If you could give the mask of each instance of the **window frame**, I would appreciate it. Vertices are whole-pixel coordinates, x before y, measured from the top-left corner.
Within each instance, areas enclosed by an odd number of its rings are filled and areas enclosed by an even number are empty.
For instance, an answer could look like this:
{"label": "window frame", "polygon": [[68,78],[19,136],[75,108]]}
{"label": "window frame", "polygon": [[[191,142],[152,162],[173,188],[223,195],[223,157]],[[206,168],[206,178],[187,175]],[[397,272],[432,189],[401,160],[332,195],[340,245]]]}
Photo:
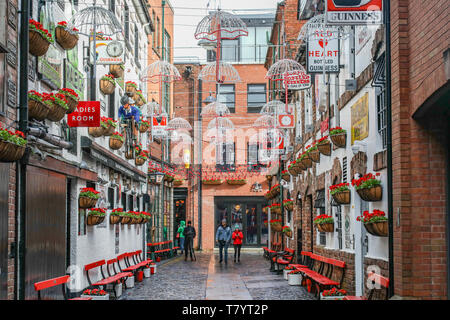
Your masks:
{"label": "window frame", "polygon": [[[224,103],[229,109],[231,114],[236,112],[236,88],[235,84],[220,84],[220,87],[217,83],[216,85],[216,91],[220,99],[220,96],[225,95],[233,95],[233,105],[232,107],[228,105],[228,103],[221,102]],[[227,92],[223,93],[222,90],[220,93],[219,90],[220,89],[224,87],[232,87],[233,89],[232,94],[231,92]]]}
{"label": "window frame", "polygon": [[[251,84],[247,84],[247,113],[260,113],[261,110],[264,104],[267,103],[267,84],[265,83],[253,83]],[[264,102],[259,106],[250,106],[249,103],[249,97],[251,93],[250,90],[251,85],[252,86],[264,86]],[[252,94],[259,94],[263,93],[259,91],[257,92],[252,92]]]}

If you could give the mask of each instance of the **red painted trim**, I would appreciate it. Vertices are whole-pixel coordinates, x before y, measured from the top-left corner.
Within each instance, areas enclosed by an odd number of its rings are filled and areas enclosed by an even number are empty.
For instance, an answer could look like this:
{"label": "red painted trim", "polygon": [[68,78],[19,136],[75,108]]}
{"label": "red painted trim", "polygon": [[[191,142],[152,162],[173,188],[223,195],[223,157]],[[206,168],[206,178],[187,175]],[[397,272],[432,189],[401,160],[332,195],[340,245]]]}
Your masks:
{"label": "red painted trim", "polygon": [[39,291],[48,288],[67,283],[70,277],[69,275],[64,275],[66,276],[63,276],[35,283],[34,282],[34,287],[36,291]]}

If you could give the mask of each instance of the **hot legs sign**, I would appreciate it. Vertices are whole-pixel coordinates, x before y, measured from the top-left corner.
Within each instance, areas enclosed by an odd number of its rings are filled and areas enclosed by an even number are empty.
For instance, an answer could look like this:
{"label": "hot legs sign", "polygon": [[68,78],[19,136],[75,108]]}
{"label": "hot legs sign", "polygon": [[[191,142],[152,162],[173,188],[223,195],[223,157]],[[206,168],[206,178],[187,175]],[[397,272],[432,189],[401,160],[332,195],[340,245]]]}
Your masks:
{"label": "hot legs sign", "polygon": [[368,24],[383,24],[382,6],[383,0],[326,0],[326,24],[338,24],[355,25]]}

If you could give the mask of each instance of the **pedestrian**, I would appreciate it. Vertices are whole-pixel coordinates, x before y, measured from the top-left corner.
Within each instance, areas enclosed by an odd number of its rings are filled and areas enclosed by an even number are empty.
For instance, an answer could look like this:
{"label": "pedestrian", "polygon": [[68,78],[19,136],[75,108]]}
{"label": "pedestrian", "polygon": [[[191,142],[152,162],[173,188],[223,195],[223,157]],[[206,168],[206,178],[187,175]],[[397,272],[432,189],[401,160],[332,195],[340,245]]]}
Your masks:
{"label": "pedestrian", "polygon": [[234,261],[236,264],[236,255],[237,257],[237,262],[241,263],[240,262],[240,255],[243,238],[243,233],[241,232],[239,227],[236,227],[232,235],[234,250]]}
{"label": "pedestrian", "polygon": [[[224,256],[225,264],[227,264],[227,260],[228,248],[231,238],[231,229],[228,225],[227,227],[227,223],[226,219],[222,219],[222,223],[218,228],[216,234],[216,241],[219,245],[219,253],[220,261],[218,262],[222,263],[223,259],[223,255]],[[224,250],[224,255],[223,253]]]}
{"label": "pedestrian", "polygon": [[180,250],[181,250],[181,254],[183,254],[184,248],[185,238],[184,236],[185,222],[183,219],[180,223],[179,227],[177,230],[177,236],[179,244]]}
{"label": "pedestrian", "polygon": [[193,260],[193,240],[196,236],[196,232],[195,228],[191,226],[191,221],[187,221],[187,227],[184,228],[183,233],[185,240],[184,239],[185,249],[184,247],[185,253],[185,261],[187,261],[188,251],[192,262]]}

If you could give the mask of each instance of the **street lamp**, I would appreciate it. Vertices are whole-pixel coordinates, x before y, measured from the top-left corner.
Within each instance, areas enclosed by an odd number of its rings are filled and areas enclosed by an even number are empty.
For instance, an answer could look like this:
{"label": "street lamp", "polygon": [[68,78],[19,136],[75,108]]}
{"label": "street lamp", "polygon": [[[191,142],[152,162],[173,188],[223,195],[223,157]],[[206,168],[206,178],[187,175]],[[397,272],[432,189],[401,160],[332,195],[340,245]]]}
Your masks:
{"label": "street lamp", "polygon": [[164,173],[157,171],[150,173],[149,176],[150,182],[153,184],[161,184],[161,181],[162,183],[164,177]]}

